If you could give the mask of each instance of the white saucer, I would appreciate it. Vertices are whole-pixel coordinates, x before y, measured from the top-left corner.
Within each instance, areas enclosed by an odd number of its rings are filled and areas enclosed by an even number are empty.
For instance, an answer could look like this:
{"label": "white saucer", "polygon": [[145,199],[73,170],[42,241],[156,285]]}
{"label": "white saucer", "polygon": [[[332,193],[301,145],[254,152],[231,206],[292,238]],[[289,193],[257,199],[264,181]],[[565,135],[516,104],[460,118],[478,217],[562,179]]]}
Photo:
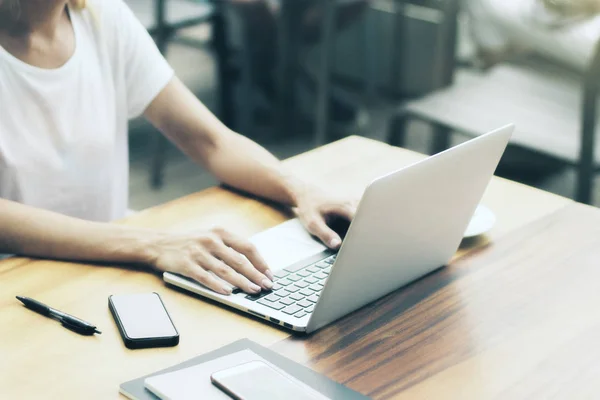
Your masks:
{"label": "white saucer", "polygon": [[492,211],[483,205],[479,205],[476,210],[470,222],[464,235],[464,238],[469,238],[477,236],[489,232],[496,222],[496,218]]}

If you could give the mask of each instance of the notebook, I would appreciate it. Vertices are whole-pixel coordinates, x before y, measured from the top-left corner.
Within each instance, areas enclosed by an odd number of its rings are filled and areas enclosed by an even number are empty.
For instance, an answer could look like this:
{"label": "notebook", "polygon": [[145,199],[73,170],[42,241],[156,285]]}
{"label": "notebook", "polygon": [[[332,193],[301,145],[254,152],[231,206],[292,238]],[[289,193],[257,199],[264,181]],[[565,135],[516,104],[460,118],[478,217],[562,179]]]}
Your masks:
{"label": "notebook", "polygon": [[[145,386],[146,380],[151,384],[157,385],[160,380],[150,380],[149,378],[163,375],[213,361],[233,354],[243,352],[243,356],[257,356],[296,379],[306,384],[324,396],[333,400],[359,400],[368,399],[368,397],[352,390],[308,368],[286,358],[248,339],[242,339],[209,353],[191,359],[175,366],[123,383],[120,387],[120,393],[133,400],[163,400]],[[153,386],[157,390],[164,389],[164,386]],[[212,399],[203,395],[203,399]],[[224,396],[223,400],[230,399]],[[244,352],[249,349],[248,353]]]}
{"label": "notebook", "polygon": [[[145,379],[145,387],[157,396],[162,400],[230,400],[230,397],[226,395],[219,389],[211,383],[210,377],[212,373],[252,361],[261,361],[265,362],[281,373],[289,376],[292,381],[297,381],[294,377],[290,376],[279,368],[258,355],[251,350],[246,349],[203,363],[176,371],[151,377]],[[312,388],[310,395],[313,400],[330,400]]]}

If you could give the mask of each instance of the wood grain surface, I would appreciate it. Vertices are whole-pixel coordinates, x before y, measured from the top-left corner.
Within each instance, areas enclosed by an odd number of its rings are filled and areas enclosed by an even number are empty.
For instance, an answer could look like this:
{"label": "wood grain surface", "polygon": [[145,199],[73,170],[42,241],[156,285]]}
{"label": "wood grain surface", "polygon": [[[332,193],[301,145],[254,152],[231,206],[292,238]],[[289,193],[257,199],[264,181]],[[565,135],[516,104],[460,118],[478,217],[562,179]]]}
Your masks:
{"label": "wood grain surface", "polygon": [[[119,383],[172,365],[244,337],[268,346],[288,337],[288,333],[249,317],[181,292],[166,287],[159,276],[114,265],[105,266],[13,258],[0,262],[0,399],[35,398],[71,398],[102,399],[118,397]],[[119,223],[181,232],[203,229],[219,224],[246,237],[286,220],[290,215],[266,203],[219,188],[212,188],[139,213]],[[341,195],[359,196],[370,181],[380,175],[422,159],[422,155],[359,137],[351,137],[285,161],[286,165],[297,174],[327,186]],[[110,294],[156,291],[161,295],[181,335],[180,344],[173,349],[129,350],[124,347],[106,304]],[[487,238],[466,243],[460,254],[466,253],[503,237],[529,222],[542,218],[572,203],[567,199],[494,177],[483,201],[497,214],[498,222]],[[66,330],[57,323],[27,310],[15,299],[16,295],[30,296],[60,310],[97,324],[104,334],[94,337],[83,337]],[[332,328],[322,334],[334,336],[347,334]],[[359,335],[366,336],[368,332],[364,328]],[[322,336],[316,336],[316,343],[320,343]],[[353,364],[357,371],[363,367]],[[368,374],[366,364],[362,373]],[[413,292],[420,298],[423,294]]]}
{"label": "wood grain surface", "polygon": [[580,204],[573,204],[504,237],[491,245],[468,254],[442,269],[348,316],[308,338],[294,337],[273,346],[279,352],[363,393],[377,399],[564,399],[598,398],[600,382],[597,378],[600,368],[600,289],[600,211]]}

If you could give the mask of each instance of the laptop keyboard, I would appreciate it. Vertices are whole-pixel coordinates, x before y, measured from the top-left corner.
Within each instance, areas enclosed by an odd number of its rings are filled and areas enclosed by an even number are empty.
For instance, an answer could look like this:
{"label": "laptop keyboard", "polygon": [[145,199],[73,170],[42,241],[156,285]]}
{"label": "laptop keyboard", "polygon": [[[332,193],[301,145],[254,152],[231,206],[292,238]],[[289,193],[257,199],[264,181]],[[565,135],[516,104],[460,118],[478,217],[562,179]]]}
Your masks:
{"label": "laptop keyboard", "polygon": [[293,316],[297,318],[301,318],[312,312],[331,270],[332,265],[337,255],[333,255],[313,264],[307,266],[291,267],[278,271],[274,275],[274,286],[272,291],[263,291],[256,295],[247,295],[246,298],[252,301],[256,301],[260,304]]}

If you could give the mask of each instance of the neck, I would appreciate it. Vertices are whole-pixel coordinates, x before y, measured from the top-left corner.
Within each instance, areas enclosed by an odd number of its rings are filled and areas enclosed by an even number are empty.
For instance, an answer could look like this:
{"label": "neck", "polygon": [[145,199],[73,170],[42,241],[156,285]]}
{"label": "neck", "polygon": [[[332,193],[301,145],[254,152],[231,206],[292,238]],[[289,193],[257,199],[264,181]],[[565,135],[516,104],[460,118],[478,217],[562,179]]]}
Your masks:
{"label": "neck", "polygon": [[2,1],[0,0],[0,31],[4,31],[11,36],[28,36],[34,33],[41,33],[47,35],[54,35],[60,22],[69,0],[22,0],[18,2],[19,6],[17,9],[5,7],[1,5]]}

